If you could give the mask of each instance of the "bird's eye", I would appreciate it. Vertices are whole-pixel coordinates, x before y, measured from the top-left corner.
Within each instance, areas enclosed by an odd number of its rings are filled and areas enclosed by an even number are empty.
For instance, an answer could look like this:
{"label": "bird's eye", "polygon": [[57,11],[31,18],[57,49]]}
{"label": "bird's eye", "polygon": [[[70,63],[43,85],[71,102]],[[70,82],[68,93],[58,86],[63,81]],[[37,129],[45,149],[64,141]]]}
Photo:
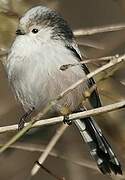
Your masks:
{"label": "bird's eye", "polygon": [[39,30],[37,29],[33,29],[32,32],[33,33],[35,34],[38,33]]}

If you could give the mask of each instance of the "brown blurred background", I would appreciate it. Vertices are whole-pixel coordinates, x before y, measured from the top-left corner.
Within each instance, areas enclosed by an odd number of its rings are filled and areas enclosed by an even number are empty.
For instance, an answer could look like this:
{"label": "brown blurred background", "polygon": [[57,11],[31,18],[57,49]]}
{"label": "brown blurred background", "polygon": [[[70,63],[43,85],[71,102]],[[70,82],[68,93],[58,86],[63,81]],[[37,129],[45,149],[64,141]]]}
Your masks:
{"label": "brown blurred background", "polygon": [[[69,23],[73,30],[82,29],[89,27],[123,23],[125,22],[125,0],[47,0],[0,0],[0,48],[9,48],[14,38],[18,19],[12,12],[16,12],[21,16],[28,8],[39,4],[56,9],[60,12]],[[68,180],[88,180],[92,178],[97,179],[103,179],[105,180],[112,179],[111,177],[102,175],[99,171],[95,170],[96,166],[89,154],[87,148],[81,138],[77,130],[74,126],[69,127],[55,147],[53,151],[60,155],[58,158],[51,156],[48,157],[44,164],[55,173],[60,176],[64,176]],[[125,31],[120,31],[88,36],[81,36],[76,38],[83,55],[85,53],[87,57],[91,58],[124,53],[125,41]],[[7,150],[0,158],[0,180],[28,180],[31,168],[41,153],[35,151],[14,149],[15,150]],[[125,168],[125,144],[125,114],[124,110],[120,110],[97,117],[99,124],[108,138],[119,157],[122,163],[124,170]],[[112,74],[111,70],[100,74],[96,78],[98,82],[97,84],[104,104],[112,103],[125,98],[125,78],[124,63],[121,67]],[[24,112],[20,104],[15,99],[10,89],[2,63],[0,65],[0,126],[17,123],[19,118]],[[19,145],[25,148],[29,147],[33,147],[37,149],[38,145],[44,148],[54,134],[57,127],[57,125],[56,125],[39,128],[31,131],[18,141]],[[32,180],[38,180],[42,179],[47,180],[52,180],[53,178],[41,169],[37,175],[32,178]],[[5,133],[0,135],[0,144],[4,143],[13,136],[15,132],[11,133]],[[101,65],[96,63],[90,65],[90,69],[95,69]],[[79,163],[86,162],[86,159],[90,165],[94,166],[89,168]],[[107,75],[109,77],[102,81],[99,81],[102,76]],[[64,155],[67,159],[63,159]],[[119,177],[115,179],[121,178]]]}

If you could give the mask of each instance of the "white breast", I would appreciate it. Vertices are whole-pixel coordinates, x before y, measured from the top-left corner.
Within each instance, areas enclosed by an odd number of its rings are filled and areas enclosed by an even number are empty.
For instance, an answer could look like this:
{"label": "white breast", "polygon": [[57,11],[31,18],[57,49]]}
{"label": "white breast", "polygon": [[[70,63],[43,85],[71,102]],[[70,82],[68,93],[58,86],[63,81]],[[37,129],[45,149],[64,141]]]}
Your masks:
{"label": "white breast", "polygon": [[[47,43],[43,44],[34,44],[28,47],[22,46],[23,42],[17,43],[19,42],[15,42],[11,48],[11,52],[8,58],[7,63],[7,70],[9,79],[18,98],[22,103],[25,110],[27,110],[33,107],[38,108],[43,108],[49,101],[53,99],[68,87],[76,82],[85,76],[84,72],[80,66],[72,67],[65,71],[60,71],[60,66],[66,64],[73,63],[77,62],[77,60],[68,49],[67,49],[61,44],[54,42]],[[71,92],[66,97],[59,101],[58,105],[53,109],[59,112],[62,105],[70,108],[71,111],[74,111],[78,106],[82,100],[82,96],[84,88],[86,88],[86,83],[84,83]]]}

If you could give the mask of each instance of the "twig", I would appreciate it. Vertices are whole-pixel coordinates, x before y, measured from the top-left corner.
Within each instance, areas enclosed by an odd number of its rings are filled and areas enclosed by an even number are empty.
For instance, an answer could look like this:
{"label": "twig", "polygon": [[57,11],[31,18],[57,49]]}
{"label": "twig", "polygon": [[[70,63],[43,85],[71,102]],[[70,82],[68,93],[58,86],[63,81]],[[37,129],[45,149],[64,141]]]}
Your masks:
{"label": "twig", "polygon": [[114,59],[119,58],[119,55],[117,54],[113,56],[108,56],[99,58],[89,59],[84,60],[77,63],[67,64],[62,65],[60,68],[60,70],[64,71],[65,70],[71,67],[83,64],[86,64],[100,61],[110,61]]}
{"label": "twig", "polygon": [[89,28],[84,29],[74,30],[74,35],[77,36],[83,36],[97,34],[99,33],[110,32],[116,31],[123,30],[125,29],[125,24],[117,24],[113,25],[101,26]]}
{"label": "twig", "polygon": [[[48,144],[45,150],[41,155],[38,160],[39,163],[42,164],[43,164],[43,163],[46,159],[48,156],[50,152],[53,148],[59,139],[67,128],[69,126],[66,124],[62,124],[57,130],[57,131]],[[34,176],[38,171],[40,167],[39,165],[38,167],[38,163],[36,164],[35,164],[31,171],[31,176]]]}
{"label": "twig", "polygon": [[54,173],[44,166],[37,161],[36,160],[36,164],[49,174],[53,177],[58,180],[65,180],[65,178],[63,177],[59,177]]}
{"label": "twig", "polygon": [[[69,115],[69,120],[71,120],[71,121],[79,118],[83,118],[87,117],[101,114],[106,112],[110,112],[115,110],[124,108],[125,106],[125,100],[122,101],[108,105],[101,107],[89,110],[83,112],[75,113]],[[56,117],[48,119],[42,119],[34,123],[32,127],[35,128],[35,127],[39,127],[47,125],[54,124],[58,123],[63,122],[64,117],[62,116],[58,116],[60,117]],[[13,131],[18,129],[18,124],[14,125],[0,127],[0,133],[8,132]],[[25,124],[26,128],[30,123],[30,122]]]}
{"label": "twig", "polygon": [[0,149],[0,153],[4,152],[9,146],[15,142],[22,136],[31,128],[32,128],[33,124],[44,116],[53,106],[57,104],[60,99],[61,99],[70,92],[77,87],[82,83],[94,76],[108,68],[113,66],[123,61],[124,61],[125,57],[125,55],[123,55],[118,58],[113,60],[101,67],[90,73],[85,77],[81,79],[74,84],[72,85],[64,91],[53,100],[44,108],[42,112],[38,113],[39,114],[35,117],[31,119],[30,123],[26,126],[19,132],[13,137],[1,148]]}

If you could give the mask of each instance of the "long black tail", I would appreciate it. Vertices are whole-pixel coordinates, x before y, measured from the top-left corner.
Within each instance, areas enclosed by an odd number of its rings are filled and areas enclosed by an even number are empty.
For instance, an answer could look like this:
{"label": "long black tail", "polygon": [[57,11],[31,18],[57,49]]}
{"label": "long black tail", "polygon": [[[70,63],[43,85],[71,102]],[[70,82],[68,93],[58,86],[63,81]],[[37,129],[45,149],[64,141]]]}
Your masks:
{"label": "long black tail", "polygon": [[[95,121],[90,117],[80,120],[76,120],[74,121],[80,132],[83,138],[88,145],[90,150],[90,152],[93,157],[96,161],[99,168],[104,174],[113,172],[116,174],[122,174],[121,166],[112,149],[102,133],[100,129],[97,125]],[[94,90],[89,99],[90,103],[91,104],[93,108],[101,107],[101,103],[99,95],[97,90]],[[81,55],[72,47],[67,46],[73,53],[78,60],[81,61]],[[95,83],[94,79],[92,78],[90,78],[87,82],[89,88],[93,86]],[[85,64],[82,64],[83,71],[87,74],[89,73],[89,70]]]}
{"label": "long black tail", "polygon": [[121,165],[120,164],[114,152],[113,152],[111,147],[102,133],[100,129],[94,120],[90,117],[79,120],[75,120],[74,122],[78,128],[84,140],[87,144],[89,148],[90,152],[90,153],[95,160],[99,168],[103,174],[109,174],[112,172],[114,172],[114,174],[118,174],[122,175]]}

